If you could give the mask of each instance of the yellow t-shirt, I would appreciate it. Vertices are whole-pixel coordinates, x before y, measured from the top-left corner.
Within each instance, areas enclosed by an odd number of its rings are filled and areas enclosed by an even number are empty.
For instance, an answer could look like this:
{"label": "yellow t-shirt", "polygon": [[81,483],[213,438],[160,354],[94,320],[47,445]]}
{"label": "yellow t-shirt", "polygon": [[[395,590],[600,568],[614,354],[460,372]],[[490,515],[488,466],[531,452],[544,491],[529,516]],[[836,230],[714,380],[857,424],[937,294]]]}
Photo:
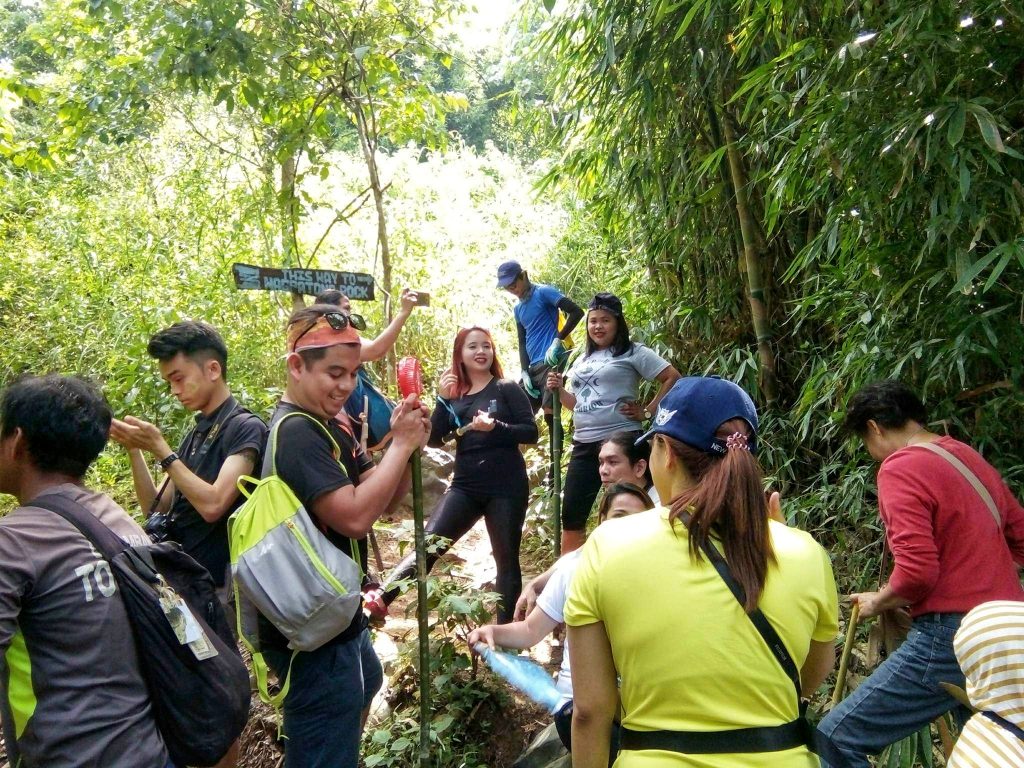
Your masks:
{"label": "yellow t-shirt", "polygon": [[[687,529],[681,524],[670,526],[666,507],[603,523],[594,533],[583,550],[564,611],[566,623],[575,627],[603,621],[621,683],[622,725],[634,730],[714,731],[784,724],[798,717],[795,688],[716,570],[706,559],[696,562],[690,558]],[[838,597],[828,554],[807,533],[772,521],[770,529],[777,564],[770,566],[760,607],[784,642],[798,669],[804,664],[811,640],[833,641],[838,633]],[[781,752],[737,755],[690,755],[654,750],[621,751],[615,768],[736,768],[818,768],[818,759],[802,747]],[[573,666],[574,676],[586,672]]]}

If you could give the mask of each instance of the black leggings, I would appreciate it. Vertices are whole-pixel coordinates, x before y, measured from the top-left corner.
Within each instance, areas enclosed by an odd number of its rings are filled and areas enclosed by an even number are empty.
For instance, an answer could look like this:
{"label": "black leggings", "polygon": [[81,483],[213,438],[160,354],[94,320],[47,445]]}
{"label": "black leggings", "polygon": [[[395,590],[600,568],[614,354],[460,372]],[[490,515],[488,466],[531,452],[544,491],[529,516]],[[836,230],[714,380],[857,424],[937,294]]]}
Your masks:
{"label": "black leggings", "polygon": [[581,531],[585,530],[588,517],[601,488],[601,482],[599,472],[599,455],[601,442],[591,443],[581,443],[574,441],[565,477],[562,507],[562,528],[567,531]]}
{"label": "black leggings", "polygon": [[[452,487],[445,493],[425,527],[426,533],[444,537],[454,543],[467,533],[480,517],[484,517],[497,569],[496,590],[502,598],[497,613],[498,624],[512,621],[515,603],[522,589],[522,579],[519,556],[522,533],[528,499],[520,497],[488,497],[471,495]],[[416,578],[415,551],[402,560],[385,582],[384,603],[389,604],[398,596],[399,588],[388,586],[399,580]],[[450,545],[427,553],[427,567],[428,573],[439,557],[447,551]]]}
{"label": "black leggings", "polygon": [[[565,476],[562,506],[562,528],[567,531],[584,531],[591,511],[602,486],[599,471],[599,454],[603,440],[591,443],[581,443],[573,440],[571,454]],[[639,437],[641,433],[636,431],[635,436]]]}

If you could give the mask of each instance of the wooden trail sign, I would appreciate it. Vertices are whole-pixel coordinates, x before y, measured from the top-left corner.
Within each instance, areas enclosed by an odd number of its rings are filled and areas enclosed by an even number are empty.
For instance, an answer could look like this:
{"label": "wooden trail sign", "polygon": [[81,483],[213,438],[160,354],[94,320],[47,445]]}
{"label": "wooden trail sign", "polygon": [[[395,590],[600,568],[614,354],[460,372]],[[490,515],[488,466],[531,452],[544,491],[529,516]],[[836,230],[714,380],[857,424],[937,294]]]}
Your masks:
{"label": "wooden trail sign", "polygon": [[231,265],[236,288],[240,290],[274,290],[291,291],[308,295],[315,295],[325,290],[334,289],[339,290],[353,300],[375,300],[375,287],[372,275],[360,273],[315,269],[284,269],[263,267],[237,263]]}

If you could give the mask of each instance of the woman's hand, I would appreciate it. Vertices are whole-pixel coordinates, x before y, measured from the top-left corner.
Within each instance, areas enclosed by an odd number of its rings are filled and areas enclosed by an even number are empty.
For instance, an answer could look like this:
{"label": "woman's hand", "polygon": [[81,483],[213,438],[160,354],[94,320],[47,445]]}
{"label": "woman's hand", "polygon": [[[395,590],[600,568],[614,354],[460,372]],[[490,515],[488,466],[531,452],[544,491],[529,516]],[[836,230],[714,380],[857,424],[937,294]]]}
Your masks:
{"label": "woman's hand", "polygon": [[563,385],[561,372],[553,371],[549,371],[547,375],[546,388],[550,390],[557,391],[561,390]]}
{"label": "woman's hand", "polygon": [[472,431],[491,432],[495,427],[495,421],[486,411],[480,410],[476,415],[471,423],[470,428]]}
{"label": "woman's hand", "polygon": [[532,611],[535,606],[541,590],[536,586],[536,580],[531,580],[523,589],[515,605],[514,614],[514,620],[519,621],[525,620]]}
{"label": "woman's hand", "polygon": [[490,650],[495,650],[494,634],[494,625],[486,625],[473,630],[467,637],[467,642],[472,650],[477,643],[484,643]]}
{"label": "woman's hand", "polygon": [[457,381],[456,377],[450,368],[444,371],[440,378],[438,388],[438,394],[446,400],[450,400],[454,392]]}
{"label": "woman's hand", "polygon": [[636,401],[627,401],[620,404],[618,410],[629,419],[640,422],[644,421],[644,405]]}

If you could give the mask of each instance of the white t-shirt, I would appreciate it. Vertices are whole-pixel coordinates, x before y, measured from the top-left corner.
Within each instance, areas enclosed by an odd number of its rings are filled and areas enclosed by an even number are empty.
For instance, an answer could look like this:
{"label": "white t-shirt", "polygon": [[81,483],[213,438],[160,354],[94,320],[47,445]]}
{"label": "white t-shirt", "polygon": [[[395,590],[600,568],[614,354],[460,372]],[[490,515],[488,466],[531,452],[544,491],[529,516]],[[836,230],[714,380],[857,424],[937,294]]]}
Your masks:
{"label": "white t-shirt", "polygon": [[[545,614],[558,623],[564,623],[563,612],[569,587],[576,570],[581,550],[577,549],[560,558],[556,564],[555,570],[537,600],[537,605]],[[563,646],[563,656],[556,683],[556,688],[562,696],[559,707],[573,698],[568,641]]]}
{"label": "white t-shirt", "polygon": [[649,488],[646,489],[646,492],[653,502],[655,507],[659,507],[662,506],[662,503],[656,487],[652,484]]}
{"label": "white t-shirt", "polygon": [[610,349],[599,350],[577,360],[568,373],[569,386],[576,398],[573,416],[575,428],[574,440],[583,443],[596,443],[623,431],[642,431],[641,423],[628,418],[619,409],[623,403],[637,400],[639,381],[643,380],[652,381],[669,366],[668,362],[648,347],[634,342],[632,350],[615,358]]}

